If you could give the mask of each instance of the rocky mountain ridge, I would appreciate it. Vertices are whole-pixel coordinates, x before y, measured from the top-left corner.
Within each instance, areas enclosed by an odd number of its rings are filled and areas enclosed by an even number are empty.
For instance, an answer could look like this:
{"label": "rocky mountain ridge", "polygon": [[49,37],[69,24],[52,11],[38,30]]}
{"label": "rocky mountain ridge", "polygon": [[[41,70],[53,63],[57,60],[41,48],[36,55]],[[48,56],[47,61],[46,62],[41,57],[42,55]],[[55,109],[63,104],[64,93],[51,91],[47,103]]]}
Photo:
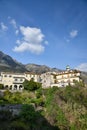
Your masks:
{"label": "rocky mountain ridge", "polygon": [[52,71],[59,72],[60,70],[56,68],[51,68],[45,65],[30,64],[30,63],[25,65],[21,63],[20,63],[12,58],[11,56],[4,54],[1,50],[0,53],[0,72],[4,71],[4,72],[8,71],[6,72],[18,72],[22,73],[23,72],[28,72],[26,71],[31,72],[38,73],[39,74],[44,73],[50,71]]}
{"label": "rocky mountain ridge", "polygon": [[17,72],[23,72],[27,71],[24,65],[14,60],[11,56],[7,55],[0,51],[0,71],[4,71]]}

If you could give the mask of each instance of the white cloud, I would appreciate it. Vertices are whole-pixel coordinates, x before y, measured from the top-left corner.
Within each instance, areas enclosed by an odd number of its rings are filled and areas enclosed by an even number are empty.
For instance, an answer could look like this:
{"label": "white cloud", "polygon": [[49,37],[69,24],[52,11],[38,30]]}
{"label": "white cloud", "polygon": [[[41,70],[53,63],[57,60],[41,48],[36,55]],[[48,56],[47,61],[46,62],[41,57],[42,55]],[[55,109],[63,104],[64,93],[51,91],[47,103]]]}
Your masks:
{"label": "white cloud", "polygon": [[36,54],[39,54],[44,51],[44,47],[43,46],[38,44],[36,45],[35,45],[31,43],[24,42],[18,46],[16,46],[13,50],[17,52],[20,52],[29,51]]}
{"label": "white cloud", "polygon": [[80,64],[80,65],[75,68],[82,71],[86,71],[87,73],[87,63],[84,63]]}
{"label": "white cloud", "polygon": [[19,32],[18,28],[15,32],[16,36],[17,34],[18,36]]}
{"label": "white cloud", "polygon": [[64,37],[64,38],[67,43],[71,42],[71,40],[75,38],[78,34],[78,30],[72,30],[67,37]]}
{"label": "white cloud", "polygon": [[72,30],[70,33],[70,37],[73,38],[75,38],[78,34],[78,30]]}
{"label": "white cloud", "polygon": [[41,31],[41,30],[37,28],[27,27],[21,26],[20,29],[21,32],[24,37],[23,37],[25,41],[27,41],[34,44],[40,44],[43,40],[44,36]]}
{"label": "white cloud", "polygon": [[11,23],[16,30],[17,27],[15,19],[11,19],[10,21],[10,25]]}
{"label": "white cloud", "polygon": [[21,44],[20,41],[21,40],[17,40],[16,42],[19,46]]}
{"label": "white cloud", "polygon": [[15,30],[15,34],[18,35],[19,34],[19,30],[17,26],[16,20],[11,18],[12,17],[8,16],[9,21],[10,19],[9,23],[13,26]]}
{"label": "white cloud", "polygon": [[39,28],[35,28],[31,27],[27,26],[29,27],[20,26],[20,31],[23,37],[17,42],[20,43],[19,45],[15,46],[13,50],[17,52],[31,51],[30,52],[32,53],[39,54],[44,51],[44,48],[43,43],[45,35],[44,37],[44,35]]}
{"label": "white cloud", "polygon": [[65,37],[64,36],[64,40],[68,43],[70,42],[70,39]]}
{"label": "white cloud", "polygon": [[7,31],[8,29],[8,28],[2,21],[0,24],[2,32],[3,31]]}

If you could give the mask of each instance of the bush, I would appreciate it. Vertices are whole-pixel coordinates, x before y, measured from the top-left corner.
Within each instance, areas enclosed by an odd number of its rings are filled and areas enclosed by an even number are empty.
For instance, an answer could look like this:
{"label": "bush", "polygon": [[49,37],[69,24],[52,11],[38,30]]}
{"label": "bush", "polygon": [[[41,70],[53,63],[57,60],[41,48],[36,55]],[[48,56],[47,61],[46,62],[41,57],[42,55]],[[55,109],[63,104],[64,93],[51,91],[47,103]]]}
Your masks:
{"label": "bush", "polygon": [[2,84],[0,84],[0,89],[4,89],[4,85]]}
{"label": "bush", "polygon": [[11,112],[8,110],[0,110],[0,120],[4,121],[9,120],[13,119],[12,118],[12,112]]}
{"label": "bush", "polygon": [[13,121],[9,127],[9,130],[30,130],[26,125],[24,122],[20,121]]}
{"label": "bush", "polygon": [[42,88],[39,88],[36,92],[36,97],[39,98],[42,96],[43,92],[42,93]]}
{"label": "bush", "polygon": [[23,84],[24,88],[25,89],[31,91],[33,91],[39,89],[41,87],[41,83],[35,82],[33,80],[27,81],[29,80],[25,80]]}
{"label": "bush", "polygon": [[43,98],[39,98],[37,99],[32,99],[31,102],[36,104],[34,105],[36,106],[44,106],[44,102]]}
{"label": "bush", "polygon": [[26,122],[27,120],[27,122],[31,122],[32,123],[36,121],[36,118],[37,116],[33,106],[31,105],[23,105],[22,110],[21,108],[20,116],[22,120]]}

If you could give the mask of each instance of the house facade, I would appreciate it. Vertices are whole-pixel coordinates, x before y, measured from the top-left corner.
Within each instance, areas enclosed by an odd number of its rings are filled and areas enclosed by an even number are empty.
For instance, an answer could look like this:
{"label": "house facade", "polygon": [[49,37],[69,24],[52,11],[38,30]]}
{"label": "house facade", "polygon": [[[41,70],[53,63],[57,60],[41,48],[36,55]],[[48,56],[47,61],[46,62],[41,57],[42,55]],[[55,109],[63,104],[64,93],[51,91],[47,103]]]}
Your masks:
{"label": "house facade", "polygon": [[4,86],[4,88],[12,90],[22,90],[23,88],[23,83],[25,80],[29,80],[29,82],[32,78],[35,82],[39,82],[39,78],[40,76],[35,74],[29,73],[15,73],[5,72],[1,72],[0,79],[0,84],[3,84]]}
{"label": "house facade", "polygon": [[24,73],[15,73],[5,72],[1,72],[0,79],[0,84],[3,84],[4,86],[4,88],[12,90],[22,90],[23,88],[23,82],[26,80],[30,81],[32,78],[35,82],[39,82],[42,83],[42,88],[47,88],[55,86],[60,87],[64,87],[68,85],[69,84],[74,85],[74,82],[75,80],[79,82],[82,79],[80,78],[81,72],[77,70],[72,70],[68,67],[70,66],[67,66],[65,71],[57,72],[59,73],[53,72],[48,72],[38,75],[40,74],[28,73],[30,72]]}
{"label": "house facade", "polygon": [[[80,75],[81,75],[80,71],[74,70],[68,70],[70,71],[65,71],[61,72],[56,75],[56,86],[60,87],[64,87],[70,84],[71,85],[73,86],[75,81],[79,81],[78,82],[81,80]],[[50,86],[55,86],[53,84]]]}
{"label": "house facade", "polygon": [[81,77],[81,72],[77,70],[71,70],[69,66],[67,66],[65,71],[57,72],[59,73],[52,72],[48,72],[41,75],[42,83],[42,87],[45,88],[56,86],[59,87],[64,87],[70,84],[70,85],[74,85],[74,81],[78,81],[79,82],[81,80],[80,75]]}
{"label": "house facade", "polygon": [[54,85],[55,80],[54,79],[55,72],[47,72],[42,74],[41,73],[41,78],[42,88],[47,88],[51,86],[53,83]]}

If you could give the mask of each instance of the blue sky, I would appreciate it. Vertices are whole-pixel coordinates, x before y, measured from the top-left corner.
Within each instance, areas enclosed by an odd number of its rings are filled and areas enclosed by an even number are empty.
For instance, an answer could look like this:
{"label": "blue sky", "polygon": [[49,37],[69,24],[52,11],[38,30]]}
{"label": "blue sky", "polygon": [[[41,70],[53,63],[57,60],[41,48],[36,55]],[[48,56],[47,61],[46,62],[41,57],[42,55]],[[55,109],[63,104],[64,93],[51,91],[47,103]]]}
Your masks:
{"label": "blue sky", "polygon": [[87,0],[0,0],[0,50],[7,54],[11,56],[18,61],[24,63],[24,64],[31,63],[39,64],[43,65],[47,65],[51,67],[57,67],[55,68],[65,69],[66,65],[70,65],[72,69],[73,68],[78,68],[78,69],[87,71],[87,18]]}

